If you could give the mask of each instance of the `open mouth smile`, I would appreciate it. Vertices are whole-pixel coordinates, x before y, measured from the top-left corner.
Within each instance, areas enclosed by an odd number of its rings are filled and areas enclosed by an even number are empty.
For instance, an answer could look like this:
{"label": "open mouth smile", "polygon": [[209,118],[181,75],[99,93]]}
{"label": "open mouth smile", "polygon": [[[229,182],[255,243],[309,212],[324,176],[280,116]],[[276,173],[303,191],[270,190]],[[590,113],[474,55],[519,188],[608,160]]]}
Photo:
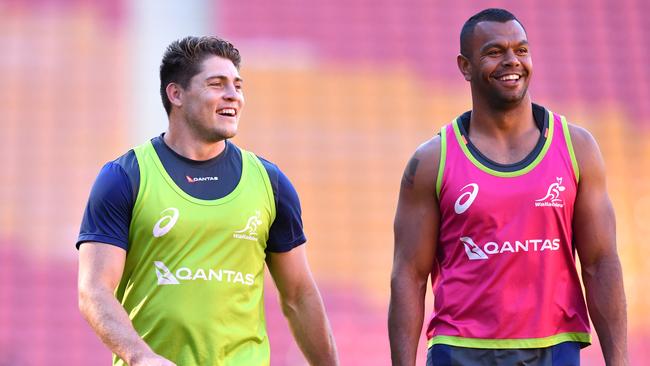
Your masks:
{"label": "open mouth smile", "polygon": [[498,80],[503,81],[518,81],[521,77],[520,75],[516,74],[507,74],[497,78]]}
{"label": "open mouth smile", "polygon": [[228,117],[235,117],[237,114],[237,110],[233,108],[224,108],[217,110],[217,114]]}

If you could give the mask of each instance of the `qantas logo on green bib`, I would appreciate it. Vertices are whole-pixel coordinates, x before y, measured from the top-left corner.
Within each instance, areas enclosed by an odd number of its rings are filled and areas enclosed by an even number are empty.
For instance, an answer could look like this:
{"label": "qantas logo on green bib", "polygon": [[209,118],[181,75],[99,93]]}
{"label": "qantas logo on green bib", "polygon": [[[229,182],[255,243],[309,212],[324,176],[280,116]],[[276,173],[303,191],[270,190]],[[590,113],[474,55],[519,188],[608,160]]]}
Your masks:
{"label": "qantas logo on green bib", "polygon": [[157,238],[163,236],[169,232],[176,223],[179,217],[179,209],[171,207],[162,211],[160,215],[165,215],[159,219],[154,226],[153,231],[153,236]]}
{"label": "qantas logo on green bib", "polygon": [[154,261],[156,277],[157,275],[158,285],[179,285],[186,281],[211,281],[224,282],[249,286],[253,286],[255,277],[253,274],[230,270],[225,269],[199,268],[192,269],[187,267],[181,267],[173,272],[161,261]]}
{"label": "qantas logo on green bib", "polygon": [[173,274],[172,274],[162,261],[155,261],[154,263],[155,267],[155,271],[158,279],[158,284],[160,285],[175,284],[179,284],[179,282]]}

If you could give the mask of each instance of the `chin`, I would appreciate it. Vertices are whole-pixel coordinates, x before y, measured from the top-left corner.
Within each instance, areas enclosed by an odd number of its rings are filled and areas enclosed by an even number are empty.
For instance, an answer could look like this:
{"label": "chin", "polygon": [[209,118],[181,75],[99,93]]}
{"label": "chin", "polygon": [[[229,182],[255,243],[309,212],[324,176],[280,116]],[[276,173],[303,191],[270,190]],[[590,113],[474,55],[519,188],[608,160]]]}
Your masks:
{"label": "chin", "polygon": [[501,95],[496,97],[492,99],[491,103],[490,103],[492,107],[498,110],[508,110],[516,107],[521,104],[524,98],[520,96],[507,96]]}
{"label": "chin", "polygon": [[236,136],[238,131],[237,128],[232,128],[234,129],[229,129],[225,131],[220,131],[223,139],[228,139],[232,138]]}
{"label": "chin", "polygon": [[221,126],[214,126],[214,129],[209,132],[209,135],[213,137],[218,138],[221,140],[228,139],[235,137],[238,131],[238,122],[230,122],[230,123],[219,125]]}
{"label": "chin", "polygon": [[513,106],[516,105],[520,104],[525,99],[527,94],[525,89],[524,91],[514,93],[502,94],[497,97],[498,103],[505,105]]}
{"label": "chin", "polygon": [[237,132],[235,128],[234,130],[230,130],[226,131],[222,130],[214,131],[206,131],[206,132],[202,134],[204,141],[208,142],[213,143],[221,141],[235,137]]}

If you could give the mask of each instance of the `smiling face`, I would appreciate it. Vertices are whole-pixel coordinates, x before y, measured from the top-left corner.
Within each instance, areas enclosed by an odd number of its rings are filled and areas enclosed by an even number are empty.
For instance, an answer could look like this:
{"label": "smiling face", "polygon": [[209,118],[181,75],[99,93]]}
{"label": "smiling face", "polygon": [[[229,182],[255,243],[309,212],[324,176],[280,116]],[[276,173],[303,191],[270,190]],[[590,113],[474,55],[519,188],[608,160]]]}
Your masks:
{"label": "smiling face", "polygon": [[181,88],[178,109],[191,133],[198,139],[206,142],[211,143],[234,137],[236,135],[240,116],[245,103],[242,88],[243,81],[231,60],[217,56],[209,56],[201,64],[201,71],[192,77],[187,88]]}
{"label": "smiling face", "polygon": [[470,81],[474,101],[486,101],[492,107],[498,109],[507,109],[518,105],[527,95],[528,86],[532,73],[532,61],[526,34],[520,23],[515,20],[504,22],[484,21],[476,24],[470,42],[471,54],[458,56],[458,65],[466,80]]}

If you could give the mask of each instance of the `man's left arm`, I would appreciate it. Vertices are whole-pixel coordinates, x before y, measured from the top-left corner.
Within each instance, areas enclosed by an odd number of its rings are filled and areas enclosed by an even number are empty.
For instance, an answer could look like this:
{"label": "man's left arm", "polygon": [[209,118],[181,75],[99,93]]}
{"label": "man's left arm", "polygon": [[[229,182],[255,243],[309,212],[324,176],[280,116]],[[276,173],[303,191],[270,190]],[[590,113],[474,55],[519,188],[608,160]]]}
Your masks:
{"label": "man's left arm", "polygon": [[573,228],[575,244],[580,260],[589,313],[599,339],[604,357],[607,365],[628,365],[627,342],[627,326],[626,305],[621,266],[616,247],[616,228],[614,210],[606,189],[604,161],[594,138],[584,129],[574,126],[569,126],[580,174],[578,190],[574,208]]}
{"label": "man's left arm", "polygon": [[311,365],[338,365],[338,357],[335,343],[320,294],[311,273],[306,257],[304,245],[300,245],[287,252],[268,252],[267,263],[279,293],[282,310],[288,321],[296,342]]}

